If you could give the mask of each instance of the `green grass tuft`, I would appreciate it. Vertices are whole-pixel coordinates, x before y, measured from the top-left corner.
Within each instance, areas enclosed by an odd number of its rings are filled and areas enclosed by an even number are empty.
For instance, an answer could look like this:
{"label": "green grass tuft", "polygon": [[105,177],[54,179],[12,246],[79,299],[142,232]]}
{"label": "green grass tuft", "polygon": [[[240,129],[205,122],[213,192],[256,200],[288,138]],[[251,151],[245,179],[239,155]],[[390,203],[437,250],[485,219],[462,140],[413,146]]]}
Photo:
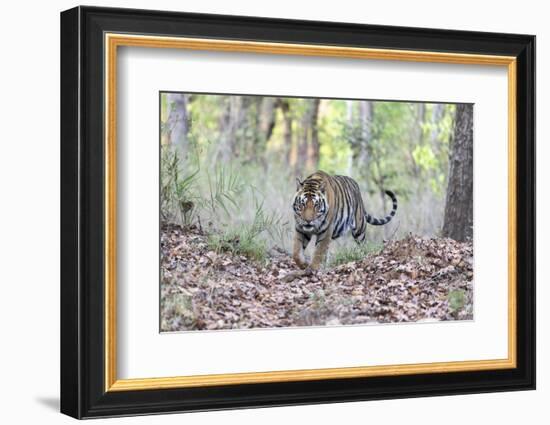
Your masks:
{"label": "green grass tuft", "polygon": [[338,248],[333,252],[331,253],[330,258],[329,265],[333,267],[351,262],[357,261],[361,260],[370,254],[377,253],[382,249],[382,245],[373,243],[366,242],[362,244],[356,244],[349,246],[343,246]]}
{"label": "green grass tuft", "polygon": [[222,234],[211,234],[208,238],[208,247],[218,253],[224,252],[233,254],[234,255],[242,255],[250,259],[260,262],[265,262],[267,255],[267,245],[265,240],[254,237],[247,229],[242,228],[240,229],[234,229]]}
{"label": "green grass tuft", "polygon": [[450,291],[447,297],[449,304],[450,311],[454,313],[459,311],[465,306],[466,302],[466,291],[459,289]]}

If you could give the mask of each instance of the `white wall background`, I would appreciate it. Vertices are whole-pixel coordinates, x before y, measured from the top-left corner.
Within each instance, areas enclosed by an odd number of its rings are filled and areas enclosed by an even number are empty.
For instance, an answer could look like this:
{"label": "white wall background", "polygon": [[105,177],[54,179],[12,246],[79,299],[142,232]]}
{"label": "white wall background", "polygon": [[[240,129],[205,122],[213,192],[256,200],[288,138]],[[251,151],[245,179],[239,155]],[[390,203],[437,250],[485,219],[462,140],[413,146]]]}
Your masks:
{"label": "white wall background", "polygon": [[[3,5],[0,21],[2,62],[0,69],[0,184],[2,201],[0,205],[0,348],[0,421],[4,423],[69,423],[70,419],[58,414],[59,368],[59,37],[59,12],[78,4],[70,1],[57,0],[48,2],[11,2]],[[265,2],[249,0],[213,0],[99,1],[95,5],[146,8],[215,13],[472,30],[537,34],[538,115],[540,123],[538,133],[538,307],[538,390],[534,392],[507,393],[248,410],[119,419],[109,421],[131,424],[152,423],[226,424],[293,423],[306,422],[331,424],[341,422],[408,424],[461,424],[486,421],[502,424],[525,423],[545,423],[550,415],[545,405],[550,398],[550,315],[544,304],[550,293],[547,283],[550,273],[544,267],[544,260],[550,257],[550,249],[544,239],[550,238],[550,227],[545,218],[549,214],[550,202],[544,195],[544,185],[550,183],[550,167],[544,167],[543,161],[550,156],[550,131],[545,119],[550,113],[547,100],[550,82],[550,34],[544,2],[531,0],[517,1],[479,1],[465,0],[451,2],[394,0],[390,2],[342,0],[331,2],[284,0]]]}

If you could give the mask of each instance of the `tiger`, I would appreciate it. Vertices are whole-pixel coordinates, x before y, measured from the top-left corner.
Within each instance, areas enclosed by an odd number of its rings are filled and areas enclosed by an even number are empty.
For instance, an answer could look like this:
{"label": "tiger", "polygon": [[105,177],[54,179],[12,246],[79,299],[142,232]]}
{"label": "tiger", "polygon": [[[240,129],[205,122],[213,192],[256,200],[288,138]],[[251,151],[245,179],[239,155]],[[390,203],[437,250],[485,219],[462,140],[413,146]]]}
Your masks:
{"label": "tiger", "polygon": [[394,193],[389,190],[384,191],[391,199],[393,204],[391,212],[383,219],[375,218],[366,212],[358,184],[350,177],[338,175],[330,175],[323,171],[316,171],[304,180],[296,179],[297,191],[293,199],[293,208],[295,220],[295,228],[293,246],[293,259],[298,267],[304,269],[309,267],[304,258],[304,252],[314,235],[316,236],[315,249],[310,268],[316,271],[325,263],[330,242],[350,231],[357,244],[365,241],[367,223],[378,226],[387,224],[395,216],[397,209],[397,199]]}

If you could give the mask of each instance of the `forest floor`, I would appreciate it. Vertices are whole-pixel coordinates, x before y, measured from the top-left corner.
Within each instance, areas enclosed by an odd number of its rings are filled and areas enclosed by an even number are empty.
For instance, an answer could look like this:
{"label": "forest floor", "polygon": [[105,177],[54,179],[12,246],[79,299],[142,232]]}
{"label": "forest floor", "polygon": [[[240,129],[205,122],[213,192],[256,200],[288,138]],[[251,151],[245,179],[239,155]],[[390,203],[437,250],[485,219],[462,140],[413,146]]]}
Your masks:
{"label": "forest floor", "polygon": [[214,251],[209,248],[208,236],[195,227],[185,228],[173,225],[164,225],[161,232],[161,331],[183,331],[199,329],[231,329],[303,326],[345,325],[375,323],[463,320],[473,320],[473,250],[471,242],[461,243],[445,238],[423,238],[411,236],[399,241],[386,242],[380,253],[370,254],[360,261],[351,262],[317,272],[299,271],[287,253],[271,250],[266,261],[259,263],[241,255]]}

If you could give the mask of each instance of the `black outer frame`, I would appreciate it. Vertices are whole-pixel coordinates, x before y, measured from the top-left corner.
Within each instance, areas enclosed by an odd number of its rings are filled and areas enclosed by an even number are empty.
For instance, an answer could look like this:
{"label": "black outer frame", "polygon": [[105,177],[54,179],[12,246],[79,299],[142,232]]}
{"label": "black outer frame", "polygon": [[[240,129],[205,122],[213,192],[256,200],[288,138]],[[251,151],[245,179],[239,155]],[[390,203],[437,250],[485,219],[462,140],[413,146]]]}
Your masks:
{"label": "black outer frame", "polygon": [[[488,33],[306,21],[90,7],[78,7],[61,13],[61,412],[77,418],[304,404],[535,389],[535,37],[527,35]],[[506,370],[425,374],[296,382],[252,384],[197,388],[114,392],[104,392],[104,145],[104,51],[103,32],[113,32],[361,47],[517,56],[517,368]]]}

